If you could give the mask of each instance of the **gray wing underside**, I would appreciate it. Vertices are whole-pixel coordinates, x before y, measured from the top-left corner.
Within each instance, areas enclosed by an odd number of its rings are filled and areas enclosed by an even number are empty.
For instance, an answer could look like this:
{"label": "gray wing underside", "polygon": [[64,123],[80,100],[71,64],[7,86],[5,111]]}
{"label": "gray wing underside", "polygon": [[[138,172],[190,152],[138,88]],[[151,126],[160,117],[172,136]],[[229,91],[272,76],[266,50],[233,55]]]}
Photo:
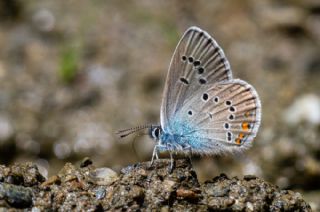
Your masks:
{"label": "gray wing underside", "polygon": [[171,61],[165,85],[162,102],[160,118],[161,120],[161,124],[164,130],[169,133],[173,133],[173,127],[171,121],[173,117],[186,101],[191,98],[194,94],[206,89],[208,85],[214,84],[218,82],[227,81],[233,78],[229,63],[225,56],[223,51],[212,37],[206,32],[196,27],[190,27],[184,34],[177,46]]}
{"label": "gray wing underside", "polygon": [[[176,123],[173,124],[175,133],[183,134],[183,138],[190,147],[193,153],[206,154],[216,154],[232,152],[238,152],[247,149],[251,146],[253,140],[257,133],[261,119],[261,104],[257,93],[251,85],[244,81],[237,79],[218,83],[213,86],[207,86],[204,90],[197,93],[187,102],[181,108],[175,115],[174,119]],[[189,130],[187,133],[185,129]]]}

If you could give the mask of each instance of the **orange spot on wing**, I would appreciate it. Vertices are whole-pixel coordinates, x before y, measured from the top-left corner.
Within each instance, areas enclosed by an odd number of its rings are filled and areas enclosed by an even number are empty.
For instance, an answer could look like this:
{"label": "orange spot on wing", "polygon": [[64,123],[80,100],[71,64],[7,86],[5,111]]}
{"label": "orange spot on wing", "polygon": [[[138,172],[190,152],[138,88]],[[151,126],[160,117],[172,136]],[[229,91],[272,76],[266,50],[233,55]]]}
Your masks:
{"label": "orange spot on wing", "polygon": [[236,138],[235,141],[236,144],[240,145],[241,143],[241,139],[240,138]]}
{"label": "orange spot on wing", "polygon": [[243,130],[248,131],[250,128],[250,124],[247,122],[243,122],[241,126]]}
{"label": "orange spot on wing", "polygon": [[245,117],[249,117],[250,116],[250,112],[249,111],[244,114]]}
{"label": "orange spot on wing", "polygon": [[243,139],[244,137],[244,133],[239,133],[238,138]]}

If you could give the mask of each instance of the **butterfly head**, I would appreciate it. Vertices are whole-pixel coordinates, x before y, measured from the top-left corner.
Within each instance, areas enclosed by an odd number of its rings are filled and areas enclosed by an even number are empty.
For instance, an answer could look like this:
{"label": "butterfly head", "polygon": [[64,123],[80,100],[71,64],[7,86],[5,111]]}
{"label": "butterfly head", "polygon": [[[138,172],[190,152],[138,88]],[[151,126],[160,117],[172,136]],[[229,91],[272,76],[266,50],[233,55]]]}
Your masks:
{"label": "butterfly head", "polygon": [[161,126],[157,125],[142,125],[140,126],[123,130],[118,131],[117,133],[120,138],[123,138],[128,136],[129,135],[134,134],[140,131],[142,131],[143,132],[139,135],[146,135],[146,132],[153,140],[158,141],[159,141],[163,131],[162,130]]}
{"label": "butterfly head", "polygon": [[161,140],[160,139],[161,133],[162,135],[162,130],[161,126],[153,126],[151,125],[149,129],[149,132],[148,133],[151,138],[157,141]]}

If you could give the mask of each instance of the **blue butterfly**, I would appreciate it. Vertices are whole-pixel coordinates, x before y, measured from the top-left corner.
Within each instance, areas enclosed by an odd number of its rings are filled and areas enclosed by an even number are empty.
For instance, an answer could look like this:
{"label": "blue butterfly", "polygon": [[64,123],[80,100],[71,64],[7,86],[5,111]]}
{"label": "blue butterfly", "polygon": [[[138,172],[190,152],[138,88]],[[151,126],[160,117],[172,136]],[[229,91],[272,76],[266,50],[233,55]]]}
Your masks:
{"label": "blue butterfly", "polygon": [[139,130],[145,129],[149,129],[149,134],[157,143],[154,148],[151,165],[158,156],[158,151],[168,151],[171,158],[171,169],[173,165],[173,160],[172,153],[182,153],[188,155],[196,154],[203,155],[214,155],[228,153],[240,152],[251,147],[253,140],[257,133],[261,120],[261,105],[259,97],[256,91],[251,85],[244,81],[239,79],[233,79],[230,65],[222,49],[212,37],[206,32],[196,27],[190,27],[184,34],[178,44],[173,55],[166,80],[165,85],[160,113],[160,126],[147,125],[120,131],[118,133],[122,138]]}

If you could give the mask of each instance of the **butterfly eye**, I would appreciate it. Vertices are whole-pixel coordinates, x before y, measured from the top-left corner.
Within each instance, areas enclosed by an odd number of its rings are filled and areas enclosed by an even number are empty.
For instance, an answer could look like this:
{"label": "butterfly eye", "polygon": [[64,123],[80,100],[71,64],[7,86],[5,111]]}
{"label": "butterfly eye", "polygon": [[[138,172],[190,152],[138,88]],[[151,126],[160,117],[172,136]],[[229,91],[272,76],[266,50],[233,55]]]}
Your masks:
{"label": "butterfly eye", "polygon": [[155,136],[158,137],[160,133],[160,131],[158,127],[155,131]]}
{"label": "butterfly eye", "polygon": [[161,129],[159,127],[157,127],[153,129],[152,130],[151,134],[152,138],[153,138],[157,140],[158,140],[161,132]]}
{"label": "butterfly eye", "polygon": [[207,101],[209,97],[207,93],[204,93],[202,97],[203,100],[206,101]]}
{"label": "butterfly eye", "polygon": [[187,57],[183,55],[181,59],[183,60],[181,61],[186,61],[187,59]]}

